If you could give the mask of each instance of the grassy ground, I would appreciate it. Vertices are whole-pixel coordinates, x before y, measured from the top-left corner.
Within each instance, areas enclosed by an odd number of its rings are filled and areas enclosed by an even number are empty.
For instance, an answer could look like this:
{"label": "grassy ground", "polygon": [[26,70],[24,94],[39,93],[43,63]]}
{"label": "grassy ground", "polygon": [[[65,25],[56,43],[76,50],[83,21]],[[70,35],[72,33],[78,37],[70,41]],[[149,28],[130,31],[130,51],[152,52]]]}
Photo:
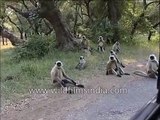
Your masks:
{"label": "grassy ground", "polygon": [[[42,59],[38,59],[24,60],[17,63],[17,62],[12,61],[13,51],[14,47],[13,49],[10,45],[8,47],[4,46],[1,46],[1,78],[2,102],[6,102],[7,99],[9,103],[11,101],[15,101],[18,99],[23,97],[28,94],[28,89],[43,88],[48,89],[53,87],[51,84],[50,75],[50,71],[54,65],[57,60],[61,60],[64,64],[64,68],[65,68],[67,74],[76,80],[81,81],[85,77],[89,78],[90,75],[95,74],[95,75],[100,72],[105,72],[105,63],[106,63],[108,59],[109,51],[111,48],[111,46],[107,46],[106,50],[104,54],[96,53],[98,52],[93,52],[93,55],[87,57],[84,53],[80,52],[60,52],[56,50],[51,52],[43,58]],[[137,44],[133,45],[121,44],[122,51],[121,52],[119,56],[125,63],[130,63],[138,61],[143,59],[147,60],[149,54],[153,53],[157,55],[158,55],[158,44],[154,43],[149,43],[142,41],[138,41]],[[82,55],[86,56],[86,59],[89,64],[88,65],[87,69],[79,72],[79,71],[74,69],[78,61],[80,55]],[[7,80],[5,79],[9,76],[13,76],[13,80]]]}

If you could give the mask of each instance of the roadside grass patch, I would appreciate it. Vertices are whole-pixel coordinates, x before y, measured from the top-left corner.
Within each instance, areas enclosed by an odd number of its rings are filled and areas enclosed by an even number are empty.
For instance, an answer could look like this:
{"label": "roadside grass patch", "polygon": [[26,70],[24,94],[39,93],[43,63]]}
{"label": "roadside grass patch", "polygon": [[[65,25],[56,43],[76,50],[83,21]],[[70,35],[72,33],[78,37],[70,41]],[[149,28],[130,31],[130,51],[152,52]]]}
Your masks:
{"label": "roadside grass patch", "polygon": [[[77,81],[81,81],[85,79],[83,78],[88,78],[93,75],[100,74],[105,74],[105,71],[106,63],[108,60],[109,55],[109,51],[110,51],[112,46],[107,44],[105,53],[99,53],[96,51],[92,52],[94,53],[88,57],[82,52],[62,52],[55,49],[51,51],[49,51],[47,55],[46,55],[40,59],[36,58],[32,59],[24,59],[18,62],[16,62],[12,60],[14,48],[6,49],[2,49],[1,52],[1,91],[2,105],[7,101],[5,100],[11,101],[15,101],[18,99],[23,97],[24,95],[29,94],[29,89],[43,89],[41,88],[48,89],[53,88],[51,79],[50,78],[50,72],[52,68],[57,60],[61,60],[63,62],[65,71],[71,78],[76,80]],[[153,53],[157,55],[158,58],[158,43],[148,43],[142,40],[139,44],[134,45],[128,44],[121,44],[121,52],[118,56],[122,61],[126,60],[131,61],[137,61],[146,60],[147,62],[148,56],[148,55]],[[81,71],[74,69],[77,64],[81,55],[85,56],[85,58],[87,61],[88,65],[86,69]],[[6,80],[7,76],[11,76],[14,77],[10,80]],[[95,44],[93,48],[97,49]]]}

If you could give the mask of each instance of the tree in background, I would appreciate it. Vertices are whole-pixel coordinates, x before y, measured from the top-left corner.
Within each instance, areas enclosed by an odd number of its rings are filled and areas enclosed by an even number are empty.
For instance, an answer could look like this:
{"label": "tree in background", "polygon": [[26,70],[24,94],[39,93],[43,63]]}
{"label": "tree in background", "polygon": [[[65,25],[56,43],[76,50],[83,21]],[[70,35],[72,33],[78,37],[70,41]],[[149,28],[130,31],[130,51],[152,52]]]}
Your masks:
{"label": "tree in background", "polygon": [[[1,26],[2,30],[5,29],[10,35],[14,36],[14,40],[9,37],[14,45],[22,42],[15,42],[20,40],[25,41],[29,39],[34,35],[41,36],[45,35],[45,36],[49,35],[53,36],[55,47],[61,50],[72,50],[77,48],[80,45],[75,36],[79,34],[85,35],[94,42],[98,37],[99,35],[103,35],[104,39],[109,39],[112,43],[116,41],[132,42],[132,38],[138,33],[145,34],[149,32],[148,36],[148,40],[151,40],[151,36],[154,36],[154,31],[158,32],[159,20],[158,16],[159,10],[159,0],[153,0],[149,1],[145,0],[141,1],[137,0],[101,0],[68,0],[64,1],[60,0],[46,0],[48,1],[40,0],[27,0],[29,1],[21,0],[16,0],[12,1],[9,0],[5,1],[1,1],[2,4],[1,11],[3,11],[0,18],[1,22]],[[2,33],[1,36],[6,37]],[[130,33],[127,31],[131,31]]]}
{"label": "tree in background", "polygon": [[78,46],[78,42],[77,44],[76,40],[70,30],[66,23],[66,22],[63,17],[59,9],[56,7],[55,2],[55,1],[50,0],[46,1],[42,0],[39,0],[40,4],[40,8],[39,13],[40,13],[40,17],[47,19],[52,25],[55,31],[57,44],[56,45],[58,48],[63,49],[74,49],[75,46]]}
{"label": "tree in background", "polygon": [[118,41],[120,40],[119,29],[119,20],[121,19],[122,13],[124,2],[124,0],[108,0],[108,17],[112,26],[113,30],[113,42]]}

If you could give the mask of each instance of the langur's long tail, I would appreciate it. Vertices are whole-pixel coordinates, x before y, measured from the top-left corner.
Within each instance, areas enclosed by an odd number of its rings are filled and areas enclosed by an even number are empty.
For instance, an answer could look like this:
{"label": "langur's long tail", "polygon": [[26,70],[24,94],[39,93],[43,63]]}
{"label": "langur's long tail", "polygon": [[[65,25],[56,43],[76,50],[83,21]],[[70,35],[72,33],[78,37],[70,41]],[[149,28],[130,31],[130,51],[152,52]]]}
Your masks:
{"label": "langur's long tail", "polygon": [[69,79],[75,86],[80,88],[84,88],[84,85],[80,84],[78,84],[74,81],[75,80]]}
{"label": "langur's long tail", "polygon": [[124,75],[131,75],[128,73],[124,73]]}
{"label": "langur's long tail", "polygon": [[148,77],[148,75],[144,72],[140,70],[137,70],[133,72],[133,74],[144,77]]}
{"label": "langur's long tail", "polygon": [[[74,86],[81,88],[84,88],[84,85],[80,84],[78,84]],[[74,94],[74,91],[71,89],[67,91],[67,93],[72,94]]]}
{"label": "langur's long tail", "polygon": [[84,88],[84,85],[80,84],[77,84],[79,85],[75,85],[80,88]]}

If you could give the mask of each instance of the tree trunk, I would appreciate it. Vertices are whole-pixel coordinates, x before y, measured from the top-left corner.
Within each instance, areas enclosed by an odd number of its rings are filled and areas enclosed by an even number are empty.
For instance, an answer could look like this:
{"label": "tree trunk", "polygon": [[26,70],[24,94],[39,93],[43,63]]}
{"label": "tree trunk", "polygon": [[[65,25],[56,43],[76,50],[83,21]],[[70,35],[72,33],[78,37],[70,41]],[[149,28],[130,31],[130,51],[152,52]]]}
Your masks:
{"label": "tree trunk", "polygon": [[23,31],[21,31],[20,34],[20,39],[23,39]]}
{"label": "tree trunk", "polygon": [[5,45],[5,41],[4,37],[0,37],[2,38],[2,45]]}
{"label": "tree trunk", "polygon": [[79,9],[78,4],[76,4],[75,13],[74,28],[73,26],[74,35],[77,35],[77,28],[78,16]]}
{"label": "tree trunk", "polygon": [[56,8],[54,1],[50,0],[45,1],[43,0],[39,0],[39,1],[41,5],[40,16],[47,19],[52,25],[54,30],[55,30],[56,38],[57,44],[56,42],[56,47],[57,47],[62,50],[70,50],[75,49],[75,47],[79,44],[76,41],[76,40],[72,34],[71,33],[67,25],[66,24],[66,23],[62,17],[60,10]]}
{"label": "tree trunk", "polygon": [[133,6],[132,10],[135,15],[136,4],[136,1],[133,1]]}
{"label": "tree trunk", "polygon": [[3,29],[0,25],[0,36],[2,36],[2,38],[8,38],[14,47],[15,46],[16,46],[22,43],[24,41],[21,40],[13,34],[6,29]]}
{"label": "tree trunk", "polygon": [[25,40],[27,40],[27,35],[28,34],[24,33]]}
{"label": "tree trunk", "polygon": [[133,39],[133,36],[139,23],[142,19],[144,17],[144,13],[142,13],[139,17],[133,24],[133,26],[131,32],[131,39]]}
{"label": "tree trunk", "polygon": [[93,21],[92,16],[91,18],[90,5],[91,0],[84,0],[85,6],[87,11],[87,15],[89,19],[89,22],[92,23]]}
{"label": "tree trunk", "polygon": [[124,1],[112,0],[108,0],[108,10],[109,16],[108,17],[112,26],[113,30],[113,38],[112,42],[119,41],[120,40],[119,31],[119,27],[118,22],[121,17],[121,12],[119,7],[120,7],[119,3]]}
{"label": "tree trunk", "polygon": [[148,41],[151,41],[152,31],[149,31],[148,37]]}
{"label": "tree trunk", "polygon": [[144,9],[147,4],[146,0],[143,0],[143,3]]}

